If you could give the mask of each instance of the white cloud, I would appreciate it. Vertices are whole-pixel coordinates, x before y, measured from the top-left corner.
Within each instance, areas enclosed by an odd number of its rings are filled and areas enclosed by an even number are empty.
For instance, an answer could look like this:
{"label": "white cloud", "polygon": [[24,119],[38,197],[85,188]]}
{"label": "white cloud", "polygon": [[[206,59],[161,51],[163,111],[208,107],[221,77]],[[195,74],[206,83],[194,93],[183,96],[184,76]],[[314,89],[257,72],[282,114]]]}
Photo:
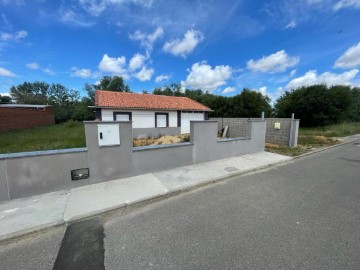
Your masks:
{"label": "white cloud", "polygon": [[271,100],[271,104],[275,104],[274,103],[279,97],[283,95],[285,91],[283,87],[278,87],[275,93],[270,93],[266,94],[268,95],[268,98],[269,96]]}
{"label": "white cloud", "polygon": [[109,72],[120,76],[124,76],[127,77],[127,71],[125,67],[126,65],[126,59],[124,56],[118,57],[110,57],[106,54],[104,54],[102,59],[99,64],[99,70],[103,72]]}
{"label": "white cloud", "polygon": [[0,93],[0,96],[6,96],[11,97],[10,93],[6,92],[2,92],[4,93]]}
{"label": "white cloud", "polygon": [[98,16],[102,14],[105,10],[113,5],[114,6],[119,6],[127,4],[133,4],[144,7],[148,8],[152,6],[153,2],[153,0],[78,0],[79,3],[82,8],[88,13],[93,16]]}
{"label": "white cloud", "polygon": [[339,58],[336,61],[334,67],[347,68],[352,68],[360,65],[360,41],[358,44],[351,47]]}
{"label": "white cloud", "polygon": [[106,1],[102,0],[79,0],[79,3],[82,8],[91,15],[94,16],[99,16],[106,8]]}
{"label": "white cloud", "polygon": [[164,35],[164,31],[161,27],[157,27],[157,28],[153,33],[147,34],[144,33],[139,30],[135,31],[134,33],[129,35],[129,37],[131,40],[140,41],[140,44],[144,47],[149,51],[151,51],[153,48],[153,44],[156,40],[160,38]]}
{"label": "white cloud", "polygon": [[296,69],[295,69],[291,71],[289,75],[291,77],[295,76],[295,75],[297,71]]}
{"label": "white cloud", "polygon": [[151,80],[151,78],[154,72],[154,69],[150,68],[150,69],[145,68],[147,67],[142,67],[142,68],[139,72],[134,75],[134,77],[135,77],[141,81],[147,81]]}
{"label": "white cloud", "polygon": [[299,63],[299,57],[291,57],[284,51],[286,50],[282,50],[268,56],[264,56],[260,59],[258,60],[254,60],[252,59],[247,62],[247,68],[255,72],[266,72],[271,73],[284,72],[287,68],[292,67]]}
{"label": "white cloud", "polygon": [[54,75],[55,73],[49,68],[44,68],[41,70],[49,75]]}
{"label": "white cloud", "polygon": [[72,10],[68,9],[60,9],[59,12],[59,20],[64,23],[72,26],[79,27],[90,27],[94,25],[96,23],[95,22],[87,20],[82,16],[81,15],[76,13]]}
{"label": "white cloud", "polygon": [[92,73],[90,69],[84,69],[86,68],[80,69],[79,69],[75,67],[73,67],[72,69],[73,73],[69,76],[73,77],[88,78],[92,77]]}
{"label": "white cloud", "polygon": [[236,91],[236,87],[226,87],[222,92],[222,94],[226,94],[231,93]]}
{"label": "white cloud", "polygon": [[158,83],[165,81],[167,81],[171,76],[166,74],[162,74],[160,75],[155,78],[155,82]]}
{"label": "white cloud", "polygon": [[2,32],[0,35],[0,40],[3,41],[13,41],[17,42],[27,37],[28,33],[25,31],[23,30],[12,33],[8,33]]}
{"label": "white cloud", "polygon": [[183,39],[177,39],[170,41],[166,42],[163,47],[163,50],[176,56],[180,56],[185,57],[193,51],[197,45],[201,43],[204,39],[204,35],[199,31],[195,30],[191,29],[193,30],[188,30],[184,35]]}
{"label": "white cloud", "polygon": [[35,70],[40,69],[40,65],[38,63],[34,62],[26,64],[26,67],[30,69]]}
{"label": "white cloud", "polygon": [[267,87],[265,86],[261,87],[257,90],[261,93],[261,94],[265,96],[266,94],[267,96]]}
{"label": "white cloud", "polygon": [[360,1],[358,0],[342,0],[338,2],[333,6],[333,10],[336,11],[337,11],[344,8],[360,8]]}
{"label": "white cloud", "polygon": [[138,53],[137,53],[130,59],[129,64],[129,69],[133,71],[134,70],[138,69],[144,66],[145,62],[145,61],[147,58],[146,56]]}
{"label": "white cloud", "polygon": [[158,27],[153,33],[148,35],[147,37],[148,41],[152,43],[156,41],[157,39],[162,37],[164,33],[164,30],[160,27]]}
{"label": "white cloud", "polygon": [[297,26],[296,21],[292,20],[294,21],[292,21],[285,26],[284,29],[292,29],[296,27]]}
{"label": "white cloud", "polygon": [[12,72],[4,68],[1,68],[0,66],[0,76],[7,77],[16,77],[16,75]]}
{"label": "white cloud", "polygon": [[318,84],[325,84],[330,86],[333,85],[353,85],[352,80],[355,78],[359,71],[358,69],[354,69],[349,71],[339,74],[329,72],[325,72],[322,74],[318,75],[316,70],[311,70],[306,73],[302,76],[295,78],[289,82],[286,86],[286,90],[294,89],[298,88],[302,86],[308,86]]}
{"label": "white cloud", "polygon": [[222,65],[221,66],[217,66],[213,68],[205,62],[200,62],[202,63],[197,63],[193,64],[190,71],[188,70],[191,73],[187,77],[185,81],[181,81],[182,87],[188,87],[198,89],[202,89],[210,92],[216,90],[220,86],[225,85],[227,80],[231,78],[232,70],[230,66],[226,66]]}
{"label": "white cloud", "polygon": [[[126,59],[124,56],[118,57],[111,57],[104,53],[102,60],[100,62],[98,67],[101,72],[110,73],[115,75],[122,76],[126,80],[131,79],[129,78],[134,77],[141,81],[146,81],[151,80],[152,76],[155,71],[153,68],[147,68],[146,63],[147,57],[138,53],[130,59],[128,66],[126,63]],[[100,74],[100,72],[93,72],[91,76],[94,77],[98,77]]]}
{"label": "white cloud", "polygon": [[53,75],[55,74],[49,67],[45,68],[41,66],[36,62],[34,62],[26,64],[26,67],[32,70],[40,70],[49,75]]}

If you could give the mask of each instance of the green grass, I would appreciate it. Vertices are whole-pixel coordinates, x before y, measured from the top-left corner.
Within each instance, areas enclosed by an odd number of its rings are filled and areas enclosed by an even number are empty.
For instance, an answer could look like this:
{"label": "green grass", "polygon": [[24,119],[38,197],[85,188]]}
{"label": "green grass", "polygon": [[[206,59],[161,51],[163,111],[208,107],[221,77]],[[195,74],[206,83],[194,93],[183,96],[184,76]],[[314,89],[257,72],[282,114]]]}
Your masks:
{"label": "green grass", "polygon": [[349,123],[344,123],[326,126],[325,127],[309,128],[300,128],[299,132],[299,136],[314,136],[335,137],[341,137],[348,136],[360,133],[360,122],[353,122]]}
{"label": "green grass", "polygon": [[266,145],[265,147],[265,151],[284,155],[289,156],[296,156],[309,152],[310,150],[309,148],[300,146],[294,147],[293,148],[285,146],[278,146],[277,148],[271,147],[270,147]]}
{"label": "green grass", "polygon": [[298,142],[298,146],[293,148],[288,147],[279,145],[266,144],[266,151],[272,152],[285,155],[292,156],[296,156],[327,146],[331,146],[340,142],[332,137],[343,137],[352,135],[356,134],[360,134],[360,122],[355,122],[351,123],[344,123],[322,127],[312,128],[300,128],[299,133]]}
{"label": "green grass", "polygon": [[24,130],[3,132],[0,133],[0,153],[8,153],[34,151],[47,150],[71,148],[85,147],[85,135],[83,123],[72,121],[66,123],[43,127],[38,127]]}

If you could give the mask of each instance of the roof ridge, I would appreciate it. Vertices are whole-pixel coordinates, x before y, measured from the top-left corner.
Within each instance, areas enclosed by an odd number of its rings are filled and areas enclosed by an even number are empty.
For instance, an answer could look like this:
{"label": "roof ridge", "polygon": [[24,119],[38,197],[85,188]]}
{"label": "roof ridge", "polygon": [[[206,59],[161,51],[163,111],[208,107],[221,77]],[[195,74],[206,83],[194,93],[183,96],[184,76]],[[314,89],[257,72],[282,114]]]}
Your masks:
{"label": "roof ridge", "polygon": [[102,107],[125,108],[133,108],[156,109],[186,110],[211,111],[211,109],[197,101],[194,100],[189,97],[179,96],[173,96],[150,94],[137,93],[123,92],[119,92],[108,90],[96,90],[95,97],[95,106]]}
{"label": "roof ridge", "polygon": [[[129,94],[144,95],[149,96],[147,95],[154,96],[168,97],[183,98],[187,98],[193,101],[194,101],[194,100],[188,97],[184,96],[173,96],[157,94],[149,93],[148,94],[144,93],[140,93],[126,92],[122,92],[110,90],[95,90],[98,91],[107,92],[111,92],[119,94]],[[203,105],[202,103],[201,105]]]}

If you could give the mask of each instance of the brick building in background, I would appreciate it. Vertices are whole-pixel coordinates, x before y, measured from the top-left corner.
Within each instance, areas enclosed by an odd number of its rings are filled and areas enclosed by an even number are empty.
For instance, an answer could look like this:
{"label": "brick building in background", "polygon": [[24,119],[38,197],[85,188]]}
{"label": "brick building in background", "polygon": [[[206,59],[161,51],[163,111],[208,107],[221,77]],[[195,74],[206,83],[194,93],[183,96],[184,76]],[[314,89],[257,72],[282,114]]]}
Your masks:
{"label": "brick building in background", "polygon": [[17,104],[0,104],[0,132],[12,130],[16,130],[29,128],[33,127],[51,125],[55,124],[55,119],[53,107],[48,105],[39,105]]}

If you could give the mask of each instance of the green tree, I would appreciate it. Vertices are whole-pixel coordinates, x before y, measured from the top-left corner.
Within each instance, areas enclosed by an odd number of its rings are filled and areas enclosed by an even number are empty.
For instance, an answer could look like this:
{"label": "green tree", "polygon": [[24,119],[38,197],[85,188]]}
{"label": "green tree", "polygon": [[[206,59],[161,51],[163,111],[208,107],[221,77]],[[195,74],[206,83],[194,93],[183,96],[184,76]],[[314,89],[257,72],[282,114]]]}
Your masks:
{"label": "green tree", "polygon": [[123,78],[119,76],[106,76],[102,77],[99,83],[100,84],[95,84],[94,87],[97,90],[106,90],[118,92],[130,92],[130,89],[128,85],[126,84],[125,83]]}
{"label": "green tree", "polygon": [[4,96],[0,95],[0,103],[6,104],[7,103],[11,103],[11,98],[8,96]]}
{"label": "green tree", "polygon": [[272,110],[269,97],[265,96],[258,92],[247,89],[244,89],[241,94],[231,97],[227,97],[216,95],[200,89],[191,90],[189,89],[182,89],[180,84],[175,83],[159,88],[154,88],[153,94],[173,96],[183,96],[188,97],[212,109],[210,116],[215,117],[260,117],[262,111],[265,111],[266,115],[270,117]]}
{"label": "green tree", "polygon": [[16,86],[12,86],[10,89],[10,93],[16,103],[21,104],[47,104],[49,95],[49,91],[50,85],[45,82],[42,82],[36,81],[32,83],[28,82],[25,82]]}
{"label": "green tree", "polygon": [[119,76],[105,76],[100,79],[99,83],[95,84],[93,84],[85,83],[84,87],[86,92],[87,92],[87,96],[90,100],[91,102],[91,106],[94,106],[95,102],[95,94],[96,90],[105,90],[119,92],[131,92],[129,86],[125,83],[123,78]]}
{"label": "green tree", "polygon": [[267,117],[271,116],[272,111],[270,103],[270,98],[261,94],[261,93],[250,89],[244,88],[241,93],[233,97],[231,101],[232,103],[231,108],[232,106],[232,113],[233,117],[259,117],[263,111]]}
{"label": "green tree", "polygon": [[153,90],[153,94],[159,95],[176,96],[185,96],[185,95],[182,91],[181,85],[177,83],[173,83],[171,84],[166,86],[160,87],[158,87]]}
{"label": "green tree", "polygon": [[301,126],[321,126],[336,123],[350,119],[351,113],[354,107],[354,101],[352,89],[347,86],[343,86],[339,85],[330,87],[330,88],[323,84],[321,85],[316,85],[304,87],[285,92],[276,102],[275,107],[276,117],[287,117],[294,112],[297,118],[301,119]]}
{"label": "green tree", "polygon": [[41,104],[45,105],[48,104],[54,106],[55,115],[55,119],[57,123],[66,121],[70,119],[79,120],[84,120],[85,114],[88,119],[90,116],[90,114],[86,114],[84,111],[89,109],[78,105],[86,104],[80,98],[79,92],[68,88],[58,83],[49,85],[45,82],[37,82],[25,82],[16,86],[11,87],[10,91],[16,103],[33,104]]}
{"label": "green tree", "polygon": [[73,114],[74,110],[77,108],[79,101],[79,92],[74,90],[69,89],[64,86],[60,84],[52,84],[49,89],[48,103],[54,107],[55,113],[55,118],[56,122],[64,122],[70,119],[79,120],[81,119],[74,119]]}

